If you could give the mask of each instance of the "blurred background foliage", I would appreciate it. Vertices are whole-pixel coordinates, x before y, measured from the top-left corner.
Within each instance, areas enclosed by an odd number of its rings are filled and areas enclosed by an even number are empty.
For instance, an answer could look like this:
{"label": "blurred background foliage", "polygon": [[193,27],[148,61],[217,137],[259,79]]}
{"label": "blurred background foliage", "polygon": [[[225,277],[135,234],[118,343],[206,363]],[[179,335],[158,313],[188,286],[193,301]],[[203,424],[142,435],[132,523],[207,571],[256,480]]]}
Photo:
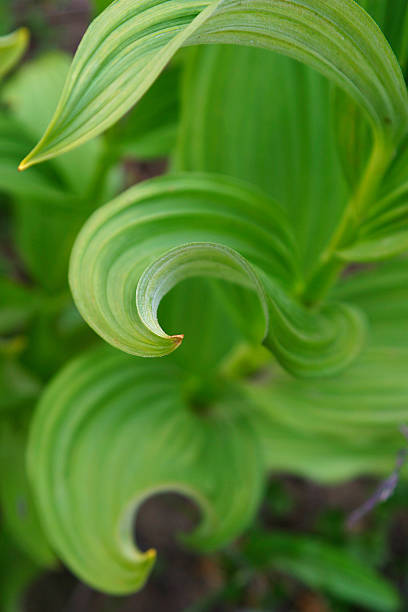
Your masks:
{"label": "blurred background foliage", "polygon": [[269,611],[330,612],[408,609],[408,483],[402,480],[393,497],[350,530],[345,528],[346,517],[369,496],[377,484],[374,478],[362,478],[336,486],[324,486],[287,474],[272,475],[258,519],[240,540],[218,554],[199,556],[185,550],[173,533],[191,528],[197,519],[195,508],[183,498],[175,495],[158,496],[145,502],[137,521],[137,537],[142,547],[154,546],[160,550],[159,562],[145,590],[131,597],[113,598],[94,592],[58,565],[42,533],[25,474],[24,450],[30,414],[42,387],[67,359],[96,340],[73,306],[67,287],[67,261],[74,236],[92,210],[127,186],[165,171],[167,155],[175,143],[179,106],[180,58],[176,59],[132,113],[100,139],[17,178],[17,163],[38,139],[56,103],[69,63],[69,54],[74,51],[90,19],[109,3],[101,0],[14,0],[0,0],[0,36],[24,25],[30,29],[31,41],[23,63],[2,86],[0,110],[0,463],[0,608],[1,612],[85,612],[176,611],[196,612]]}

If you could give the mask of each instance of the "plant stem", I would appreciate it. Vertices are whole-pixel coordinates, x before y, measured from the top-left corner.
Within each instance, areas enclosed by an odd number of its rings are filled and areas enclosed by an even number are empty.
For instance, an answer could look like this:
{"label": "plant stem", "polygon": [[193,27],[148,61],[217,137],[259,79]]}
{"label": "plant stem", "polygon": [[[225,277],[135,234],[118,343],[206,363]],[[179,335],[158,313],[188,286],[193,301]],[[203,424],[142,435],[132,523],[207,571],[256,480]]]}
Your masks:
{"label": "plant stem", "polygon": [[343,215],[328,245],[321,255],[318,264],[306,284],[301,296],[304,303],[311,305],[316,304],[322,300],[337,279],[344,266],[344,262],[337,256],[337,251],[351,244],[356,238],[357,233],[368,207],[372,204],[384,175],[392,160],[395,150],[382,140],[376,138],[370,158],[361,180],[346,207]]}

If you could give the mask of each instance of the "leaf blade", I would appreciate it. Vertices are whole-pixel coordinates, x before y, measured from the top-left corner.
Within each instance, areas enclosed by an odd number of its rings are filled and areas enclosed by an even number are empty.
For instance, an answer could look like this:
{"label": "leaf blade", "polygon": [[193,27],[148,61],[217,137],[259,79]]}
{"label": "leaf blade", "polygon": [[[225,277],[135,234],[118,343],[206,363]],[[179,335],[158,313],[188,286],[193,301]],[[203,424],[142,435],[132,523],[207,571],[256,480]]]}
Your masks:
{"label": "leaf blade", "polygon": [[70,284],[77,307],[88,324],[109,343],[131,354],[150,357],[166,355],[176,349],[182,340],[182,330],[175,330],[171,335],[164,332],[156,319],[160,300],[181,280],[193,276],[211,276],[233,282],[255,291],[262,307],[264,323],[264,341],[284,366],[298,376],[312,376],[329,374],[342,368],[359,353],[364,335],[364,321],[356,310],[335,303],[326,305],[318,312],[309,311],[296,302],[292,295],[297,277],[296,249],[284,213],[260,193],[249,188],[243,183],[215,175],[189,174],[162,177],[133,188],[95,213],[85,225],[73,249],[70,268]]}
{"label": "leaf blade", "polygon": [[[31,435],[28,459],[31,478],[48,535],[61,556],[85,581],[104,591],[121,594],[136,590],[143,585],[154,561],[153,551],[140,552],[132,541],[132,514],[146,497],[160,491],[177,491],[192,497],[204,512],[203,522],[189,540],[205,550],[219,546],[240,531],[253,516],[262,490],[262,458],[257,448],[257,442],[247,418],[233,398],[230,411],[228,397],[222,407],[231,417],[198,417],[185,403],[179,371],[169,362],[136,359],[104,347],[84,355],[67,366],[51,385],[42,399],[35,417]],[[87,554],[82,554],[85,543]],[[238,486],[244,480],[246,487]]]}
{"label": "leaf blade", "polygon": [[408,124],[408,98],[400,68],[389,46],[372,19],[352,0],[306,0],[290,2],[256,0],[247,5],[237,4],[235,0],[190,1],[181,3],[177,0],[155,3],[153,7],[147,0],[141,0],[137,5],[129,0],[122,0],[109,6],[91,25],[78,50],[56,113],[41,141],[20,165],[22,169],[68,150],[105,130],[129,110],[153,82],[181,45],[224,42],[264,46],[304,61],[344,87],[358,100],[370,117],[377,132],[388,141],[397,141],[405,134]]}

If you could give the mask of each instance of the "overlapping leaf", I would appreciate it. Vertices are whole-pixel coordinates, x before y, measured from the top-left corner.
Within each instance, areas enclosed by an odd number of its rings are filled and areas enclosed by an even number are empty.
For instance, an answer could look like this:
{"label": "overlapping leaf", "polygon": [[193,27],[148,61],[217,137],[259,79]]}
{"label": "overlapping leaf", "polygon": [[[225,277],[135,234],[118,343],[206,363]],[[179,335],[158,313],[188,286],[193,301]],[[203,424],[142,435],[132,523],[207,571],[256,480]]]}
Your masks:
{"label": "overlapping leaf", "polygon": [[158,492],[175,491],[192,497],[203,511],[203,520],[188,541],[206,550],[220,545],[238,533],[252,517],[261,494],[263,471],[258,445],[240,398],[227,390],[207,416],[198,416],[188,405],[179,370],[170,363],[137,359],[105,347],[78,359],[66,367],[50,386],[42,399],[34,421],[28,456],[29,470],[43,520],[52,543],[65,562],[88,583],[111,593],[125,593],[139,588],[146,580],[155,558],[154,551],[139,552],[133,541],[133,515],[145,498]]}
{"label": "overlapping leaf", "polygon": [[236,43],[266,47],[296,58],[312,66],[347,90],[367,112],[379,136],[392,147],[406,133],[408,118],[406,89],[399,65],[381,32],[364,10],[352,0],[297,0],[290,2],[279,0],[255,0],[245,5],[234,0],[172,1],[160,2],[121,0],[110,5],[92,24],[81,43],[73,63],[56,113],[40,143],[21,164],[22,168],[55,156],[74,147],[105,130],[127,112],[142,96],[181,45],[209,43]]}
{"label": "overlapping leaf", "polygon": [[313,376],[331,373],[345,366],[360,350],[365,327],[359,312],[345,305],[327,304],[318,312],[306,310],[287,293],[296,283],[296,249],[282,211],[262,195],[240,183],[214,176],[185,174],[164,177],[133,188],[95,213],[83,228],[74,246],[70,269],[70,281],[75,301],[83,317],[105,340],[129,353],[150,357],[168,354],[181,343],[183,330],[174,330],[171,336],[162,330],[157,319],[157,310],[162,297],[179,282],[192,276],[213,276],[253,289],[258,294],[264,313],[264,342],[287,369],[299,375]]}
{"label": "overlapping leaf", "polygon": [[356,305],[368,316],[369,328],[367,347],[348,369],[334,378],[312,381],[293,380],[275,366],[264,371],[265,385],[250,383],[247,387],[251,405],[261,405],[261,413],[256,414],[260,434],[264,437],[268,465],[275,469],[289,469],[323,481],[348,478],[364,473],[391,473],[396,454],[403,443],[398,426],[408,420],[407,402],[408,332],[406,324],[408,313],[408,263],[404,257],[369,270],[361,270],[349,276],[336,286],[333,292],[335,298]]}
{"label": "overlapping leaf", "polygon": [[[337,89],[335,93],[336,106],[333,120],[338,138],[339,150],[345,172],[351,185],[355,187],[363,171],[368,158],[371,144],[370,131],[366,119],[354,101],[344,92]],[[359,4],[371,15],[389,42],[405,74],[407,66],[408,36],[408,8],[405,0],[359,0]]]}
{"label": "overlapping leaf", "polygon": [[97,206],[101,199],[112,193],[107,178],[107,170],[100,172],[100,142],[96,141],[79,148],[75,151],[23,174],[17,172],[18,162],[24,152],[38,137],[47,124],[60,94],[69,66],[69,57],[62,53],[49,53],[29,62],[8,81],[1,93],[5,108],[0,115],[0,190],[11,196],[14,206],[14,236],[18,251],[27,271],[38,284],[47,289],[58,290],[66,286],[69,253],[75,236],[89,212]]}
{"label": "overlapping leaf", "polygon": [[396,255],[408,249],[408,175],[407,171],[408,151],[408,142],[406,138],[399,149],[398,154],[385,176],[376,201],[369,209],[365,218],[358,231],[354,244],[349,247],[340,251],[338,256],[349,261],[375,261]]}
{"label": "overlapping leaf", "polygon": [[301,256],[301,265],[305,272],[311,268],[325,246],[339,221],[347,200],[348,193],[336,152],[330,105],[331,100],[329,82],[309,68],[294,61],[260,49],[216,46],[191,50],[184,77],[180,134],[176,155],[175,166],[183,170],[220,172],[245,179],[261,188],[285,207],[295,232]]}
{"label": "overlapping leaf", "polygon": [[133,110],[120,122],[113,127],[107,134],[109,153],[118,157],[123,156],[136,158],[140,160],[169,156],[175,145],[178,126],[179,98],[179,88],[181,66],[177,64],[168,67],[159,77]]}
{"label": "overlapping leaf", "polygon": [[[70,56],[61,52],[49,52],[25,64],[7,84],[2,93],[2,99],[8,106],[12,114],[12,120],[17,121],[20,126],[19,132],[21,140],[23,134],[35,142],[41,135],[49,122],[62,91],[70,64]],[[47,164],[49,172],[53,171],[58,177],[65,192],[71,191],[83,198],[96,170],[100,145],[100,141],[95,141],[79,148],[75,152],[53,161],[52,165]]]}
{"label": "overlapping leaf", "polygon": [[408,329],[406,323],[408,319],[408,261],[404,256],[389,262],[383,263],[370,270],[362,270],[345,278],[334,288],[333,292],[335,299],[344,300],[361,308],[368,317],[370,332],[367,339],[370,345],[393,348],[403,348],[408,346]]}

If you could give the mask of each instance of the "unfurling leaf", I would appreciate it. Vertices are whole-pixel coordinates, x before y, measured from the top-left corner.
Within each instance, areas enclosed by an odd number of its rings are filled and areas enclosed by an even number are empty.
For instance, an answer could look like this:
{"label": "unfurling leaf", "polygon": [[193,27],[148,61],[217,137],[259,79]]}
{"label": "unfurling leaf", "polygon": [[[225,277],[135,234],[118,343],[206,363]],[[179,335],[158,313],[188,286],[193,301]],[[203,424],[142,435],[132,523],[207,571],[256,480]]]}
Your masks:
{"label": "unfurling leaf", "polygon": [[38,504],[50,541],[63,560],[84,580],[97,588],[116,594],[131,592],[143,585],[154,563],[155,551],[138,551],[133,539],[133,516],[147,497],[159,492],[175,491],[193,498],[203,512],[202,522],[188,538],[191,544],[205,550],[219,546],[238,534],[253,517],[262,492],[263,464],[258,441],[253,431],[243,398],[228,389],[204,416],[196,413],[189,404],[185,384],[179,370],[170,362],[138,359],[104,347],[93,351],[68,365],[48,388],[41,401],[34,420],[29,447],[28,465]]}
{"label": "unfurling leaf", "polygon": [[370,119],[378,137],[393,149],[406,132],[408,125],[408,103],[406,88],[399,65],[388,43],[375,23],[354,0],[252,0],[244,3],[236,0],[172,0],[151,2],[147,0],[119,0],[110,5],[91,25],[83,39],[75,57],[54,117],[40,142],[21,164],[21,169],[63,153],[104,131],[126,113],[142,96],[181,46],[212,43],[228,43],[264,47],[298,59],[313,67],[342,87],[361,105]]}
{"label": "unfurling leaf", "polygon": [[310,311],[301,306],[290,294],[297,277],[296,249],[285,215],[275,204],[258,192],[235,180],[208,175],[180,174],[157,179],[131,189],[109,204],[98,210],[84,226],[74,246],[70,269],[70,283],[76,304],[85,320],[106,340],[114,346],[131,354],[150,357],[166,355],[178,347],[182,340],[183,329],[176,330],[170,335],[163,331],[157,320],[157,311],[162,297],[181,281],[192,276],[211,276],[238,284],[257,292],[264,315],[264,337],[259,337],[289,371],[302,377],[329,374],[344,367],[360,352],[364,331],[364,323],[358,311],[348,306],[334,303],[325,304],[320,311]]}

